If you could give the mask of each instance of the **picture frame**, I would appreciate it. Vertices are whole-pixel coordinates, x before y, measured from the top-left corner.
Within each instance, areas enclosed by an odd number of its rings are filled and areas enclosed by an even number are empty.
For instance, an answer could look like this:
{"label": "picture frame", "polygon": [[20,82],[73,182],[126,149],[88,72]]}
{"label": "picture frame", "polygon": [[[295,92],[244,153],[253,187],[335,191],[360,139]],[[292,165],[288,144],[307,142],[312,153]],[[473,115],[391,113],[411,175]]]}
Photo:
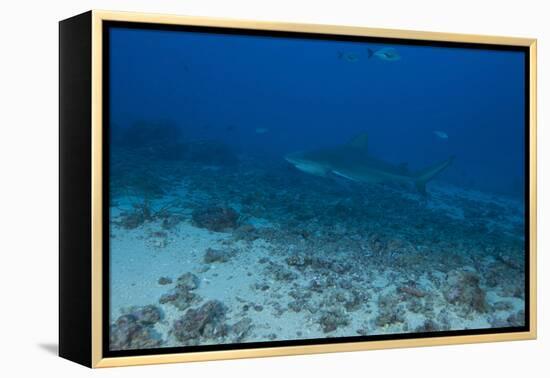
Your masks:
{"label": "picture frame", "polygon": [[[267,22],[93,10],[60,22],[60,122],[59,347],[59,356],[89,367],[105,367],[348,351],[535,339],[537,330],[536,249],[536,39],[367,28],[363,27]],[[513,134],[512,138],[523,138],[521,190],[523,194],[522,242],[524,254],[520,265],[501,256],[499,261],[523,276],[518,305],[523,307],[524,318],[515,325],[502,325],[494,318],[495,325],[460,329],[431,330],[427,326],[420,331],[380,333],[377,328],[364,334],[332,334],[338,326],[327,325],[316,315],[315,335],[324,333],[328,336],[267,339],[263,334],[249,340],[236,338],[220,343],[203,343],[203,338],[175,337],[190,343],[181,345],[141,344],[128,348],[128,332],[147,336],[151,326],[139,323],[144,307],[129,308],[121,324],[109,309],[116,273],[111,263],[110,245],[113,241],[112,184],[114,179],[111,161],[115,145],[111,115],[119,103],[111,91],[113,75],[121,71],[112,69],[117,46],[159,46],[154,38],[140,43],[141,34],[131,43],[123,39],[115,43],[111,31],[117,28],[133,31],[162,31],[155,38],[165,38],[168,34],[195,33],[209,35],[253,37],[260,41],[255,48],[261,51],[262,40],[299,39],[306,50],[313,43],[331,41],[382,46],[388,43],[405,48],[421,47],[483,51],[505,51],[521,54],[522,72],[515,78],[521,81],[522,134]],[[359,59],[382,64],[402,58],[394,51],[373,48],[357,53],[336,50],[331,64],[354,65]],[[443,278],[441,285],[453,286],[470,279],[469,290],[480,291],[479,280],[485,280],[485,276],[467,278],[468,271],[457,269]],[[344,185],[366,184],[375,177],[371,174],[364,181],[358,180],[356,171],[341,169],[342,162],[329,168],[332,179],[345,181]],[[320,179],[326,173],[312,172],[312,165],[303,166],[303,156],[287,155],[286,161],[306,179]],[[201,316],[202,306],[212,302],[188,302],[177,316]],[[425,292],[412,284],[395,289],[424,303]],[[415,201],[424,202],[425,184],[430,178],[416,184]],[[122,332],[125,343],[120,349],[113,348],[113,332]],[[224,336],[232,332],[236,322],[210,325],[223,328]],[[252,129],[256,136],[273,133],[269,128],[259,127]],[[171,335],[178,332],[175,321],[165,321]],[[363,146],[366,137],[358,136],[348,146]],[[197,40],[193,46],[208,52],[208,43]],[[450,139],[444,131],[434,130],[435,138]],[[216,69],[230,63],[223,59],[214,63]],[[247,64],[248,74],[253,76],[253,69],[262,66]],[[251,267],[254,275],[255,269],[270,269],[258,264]],[[285,67],[293,67],[290,60],[278,63]],[[292,265],[289,270],[298,275],[301,270]],[[449,159],[433,175],[450,165]],[[224,87],[222,91],[229,93],[236,88]],[[197,222],[190,213],[186,222]],[[192,75],[207,75],[200,71],[194,71]],[[257,306],[244,302],[243,307]],[[166,317],[159,312],[151,316]],[[188,70],[182,62],[179,69]],[[243,55],[251,50],[238,50]],[[227,139],[240,139],[233,134]],[[323,105],[332,105],[330,98]],[[186,289],[185,296],[194,289]],[[158,243],[164,243],[163,235]]]}

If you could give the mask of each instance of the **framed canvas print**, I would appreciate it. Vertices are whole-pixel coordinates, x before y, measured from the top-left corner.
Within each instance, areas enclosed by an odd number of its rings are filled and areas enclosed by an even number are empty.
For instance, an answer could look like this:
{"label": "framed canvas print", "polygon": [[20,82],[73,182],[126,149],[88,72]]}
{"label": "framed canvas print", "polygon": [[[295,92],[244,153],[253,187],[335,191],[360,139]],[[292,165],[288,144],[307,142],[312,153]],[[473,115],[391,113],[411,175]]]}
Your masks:
{"label": "framed canvas print", "polygon": [[528,339],[536,338],[536,133],[536,41],[531,39],[464,35],[320,25],[293,24],[93,11],[60,22],[60,356],[88,366],[98,367],[385,348]]}

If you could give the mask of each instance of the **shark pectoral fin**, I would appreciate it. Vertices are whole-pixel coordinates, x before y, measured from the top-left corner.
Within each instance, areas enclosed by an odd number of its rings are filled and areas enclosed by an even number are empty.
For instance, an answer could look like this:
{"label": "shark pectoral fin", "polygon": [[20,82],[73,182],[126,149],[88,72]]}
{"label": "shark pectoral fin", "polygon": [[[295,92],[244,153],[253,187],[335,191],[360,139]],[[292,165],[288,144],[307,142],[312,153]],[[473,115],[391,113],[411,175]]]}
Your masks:
{"label": "shark pectoral fin", "polygon": [[347,179],[352,181],[356,181],[358,182],[361,181],[351,175],[348,174],[340,171],[333,170],[332,172],[336,175]]}
{"label": "shark pectoral fin", "polygon": [[417,189],[421,194],[426,194],[426,183],[432,179],[450,165],[453,161],[455,157],[451,156],[450,158],[431,167],[425,169],[416,174],[414,178],[414,182]]}
{"label": "shark pectoral fin", "polygon": [[301,171],[302,171],[309,174],[322,177],[326,177],[326,176],[329,171],[322,166],[317,164],[313,164],[305,162],[301,163],[294,163],[294,166]]}

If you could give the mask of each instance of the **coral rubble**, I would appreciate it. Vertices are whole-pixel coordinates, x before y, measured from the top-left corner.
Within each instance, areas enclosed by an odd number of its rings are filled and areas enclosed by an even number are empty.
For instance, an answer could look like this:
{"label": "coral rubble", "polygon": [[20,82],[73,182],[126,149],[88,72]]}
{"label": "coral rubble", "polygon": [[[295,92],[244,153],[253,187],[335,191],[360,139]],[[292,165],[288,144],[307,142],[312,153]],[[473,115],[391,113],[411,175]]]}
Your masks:
{"label": "coral rubble", "polygon": [[200,208],[193,211],[192,216],[193,223],[198,227],[207,229],[212,231],[221,232],[237,228],[238,225],[239,215],[235,210],[229,207],[223,207],[215,206],[213,207]]}
{"label": "coral rubble", "polygon": [[159,333],[154,330],[153,326],[160,321],[162,314],[159,308],[149,304],[148,306],[131,308],[127,314],[122,315],[110,326],[109,343],[111,350],[121,350],[134,349],[153,348],[161,346],[163,342]]}

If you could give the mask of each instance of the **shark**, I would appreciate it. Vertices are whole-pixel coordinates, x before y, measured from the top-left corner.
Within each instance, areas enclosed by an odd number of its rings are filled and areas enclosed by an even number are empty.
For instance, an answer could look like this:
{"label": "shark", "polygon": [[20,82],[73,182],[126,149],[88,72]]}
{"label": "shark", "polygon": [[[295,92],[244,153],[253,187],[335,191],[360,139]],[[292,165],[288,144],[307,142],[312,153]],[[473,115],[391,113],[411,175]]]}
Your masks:
{"label": "shark", "polygon": [[377,158],[371,155],[368,150],[368,135],[364,133],[351,139],[348,143],[330,148],[324,148],[310,151],[290,153],[283,158],[299,170],[308,174],[327,178],[337,176],[356,182],[369,184],[406,183],[412,183],[421,194],[426,195],[426,184],[449,166],[454,161],[454,156],[423,169],[415,172],[410,172],[406,164],[396,165]]}

